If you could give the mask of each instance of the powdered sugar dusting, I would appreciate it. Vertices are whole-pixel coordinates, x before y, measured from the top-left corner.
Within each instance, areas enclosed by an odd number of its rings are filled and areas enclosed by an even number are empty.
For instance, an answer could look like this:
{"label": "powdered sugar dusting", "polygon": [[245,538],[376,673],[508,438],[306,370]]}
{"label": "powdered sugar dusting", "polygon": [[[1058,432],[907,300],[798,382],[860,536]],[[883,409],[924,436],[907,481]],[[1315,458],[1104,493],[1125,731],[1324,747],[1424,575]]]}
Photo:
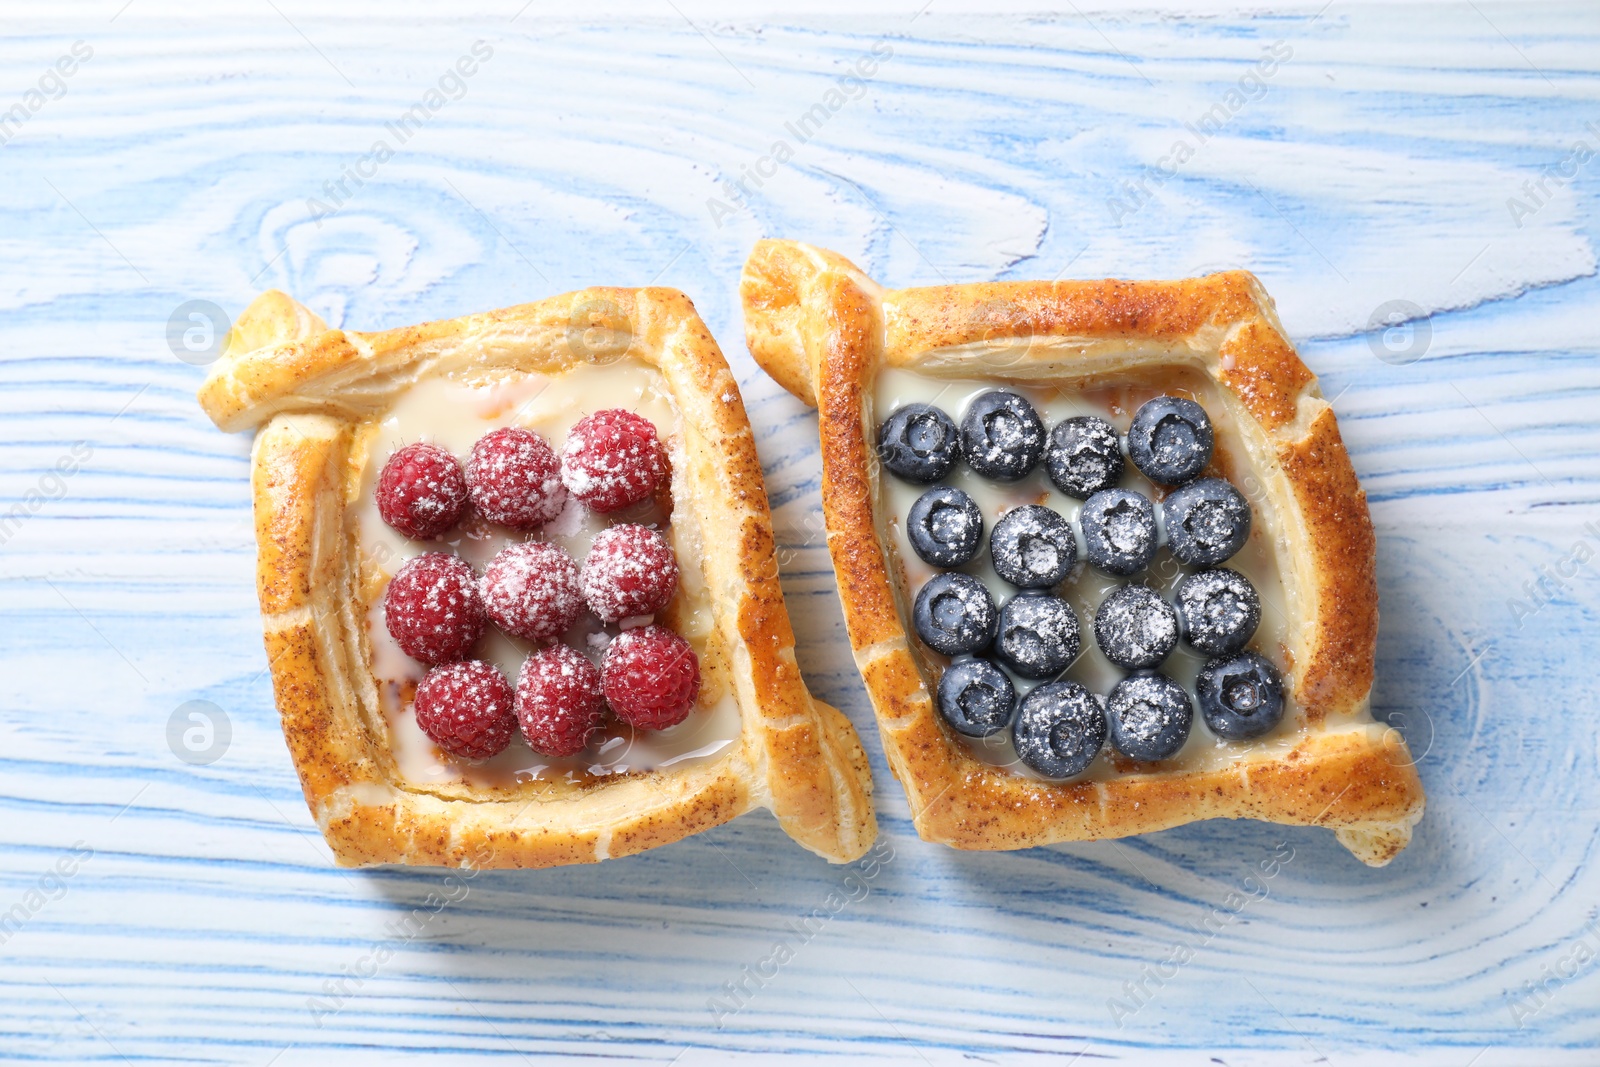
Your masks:
{"label": "powdered sugar dusting", "polygon": [[488,521],[521,530],[529,530],[542,526],[563,513],[568,499],[567,492],[560,480],[560,463],[544,437],[533,431],[515,427],[506,427],[486,433],[474,446],[466,470],[466,480],[474,508]]}
{"label": "powdered sugar dusting", "polygon": [[996,572],[1007,581],[1021,588],[1048,588],[1064,581],[1077,561],[1077,541],[1070,524],[1054,511],[1040,505],[1026,504],[1008,511],[995,526],[990,539],[991,560]]}
{"label": "powdered sugar dusting", "polygon": [[430,443],[418,442],[394,452],[383,467],[375,492],[378,509],[386,523],[409,538],[424,540],[446,533],[458,521],[468,502],[467,484],[459,463],[449,452]]}
{"label": "powdered sugar dusting", "polygon": [[606,699],[617,716],[636,727],[653,730],[675,726],[683,721],[692,708],[701,681],[697,656],[688,642],[678,635],[662,627],[650,626],[625,631],[612,641],[602,661],[602,680]]}
{"label": "powdered sugar dusting", "polygon": [[1214,655],[1234,652],[1243,647],[1254,633],[1261,621],[1262,607],[1259,595],[1248,579],[1232,569],[1216,568],[1189,575],[1176,587],[1176,607],[1187,640],[1202,652]]}
{"label": "powdered sugar dusting", "polygon": [[648,498],[669,474],[666,454],[655,426],[637,414],[621,409],[606,409],[581,420],[569,432],[561,457],[561,478],[566,487],[593,510],[610,513]]}
{"label": "powdered sugar dusting", "polygon": [[1166,680],[1155,674],[1127,678],[1114,689],[1111,706],[1125,734],[1141,742],[1153,742],[1167,732],[1192,718],[1183,707],[1169,699]]}
{"label": "powdered sugar dusting", "polygon": [[1097,642],[1108,659],[1127,670],[1159,666],[1176,645],[1178,635],[1177,612],[1160,594],[1144,585],[1128,585],[1114,591],[1102,601],[1096,613],[1094,623]]}
{"label": "powdered sugar dusting", "polygon": [[451,754],[465,759],[480,760],[492,757],[507,748],[515,731],[512,688],[497,668],[481,661],[465,661],[434,668],[417,688],[413,704],[418,724],[433,741]]}
{"label": "powdered sugar dusting", "polygon": [[434,664],[460,658],[469,653],[485,629],[484,610],[478,596],[476,575],[465,561],[446,553],[432,552],[411,559],[389,584],[384,597],[384,614],[387,631],[407,656]]}
{"label": "powdered sugar dusting", "polygon": [[590,610],[603,621],[614,623],[630,617],[651,615],[666,606],[678,587],[678,567],[672,548],[660,533],[640,524],[616,524],[594,537],[582,571],[583,594]]}
{"label": "powdered sugar dusting", "polygon": [[507,545],[486,568],[480,587],[485,611],[495,624],[512,635],[539,642],[555,639],[572,627],[583,607],[579,565],[564,548],[549,543],[533,541]]}
{"label": "powdered sugar dusting", "polygon": [[[992,529],[983,551],[959,569],[982,580],[1001,605],[1019,595],[1017,583],[1001,577],[991,555],[997,547],[1011,561],[1048,563],[1049,546],[1019,538],[1016,546],[1005,545],[1000,530],[1008,514],[1027,505],[1044,505],[1075,529],[1078,564],[1060,584],[1044,587],[1069,601],[1082,624],[1091,624],[1101,604],[1129,580],[1086,564],[1085,501],[1054,483],[1047,449],[1044,463],[1019,481],[1007,482],[980,475],[968,463],[960,463],[939,483],[969,494]],[[1027,398],[1052,430],[1075,418],[1105,420],[1112,432],[1098,434],[1098,457],[1111,467],[1124,458],[1118,438],[1137,409],[1153,396],[1176,393],[1193,397],[1214,417],[1217,474],[1243,486],[1250,471],[1242,429],[1214,383],[1176,367],[1171,373],[1088,389],[1023,382],[1004,383]],[[1272,657],[1294,642],[1278,556],[1284,535],[1268,500],[1265,507],[1249,494],[1261,525],[1231,563],[1257,587],[1261,601],[1258,631],[1245,642]],[[961,422],[981,396],[992,391],[999,382],[960,379],[885,367],[878,372],[873,392],[875,411],[892,412],[906,406],[933,403]],[[887,476],[879,478],[888,534],[904,575],[904,595],[912,601],[937,573],[911,546],[910,512],[927,487]],[[1084,684],[1095,694],[1108,694],[1129,672],[1104,655],[1096,636],[1082,635],[1080,654],[1060,678]],[[1164,539],[1159,505],[1149,508],[1149,525],[1131,508],[1100,525],[1101,547],[1110,551],[1112,539],[1137,552],[1150,534],[1158,546]],[[1171,603],[1179,582],[1199,575],[1159,546],[1151,562],[1134,576]],[[1190,767],[1221,767],[1240,757],[1237,752],[1197,726],[1177,757]],[[1179,686],[1190,690],[1209,653],[1190,644],[1183,633],[1158,668]],[[968,749],[987,763],[1027,775],[1008,733],[999,744],[962,738]],[[1158,501],[1164,493],[1129,462],[1116,486]],[[1122,773],[1115,758],[1096,760],[1082,773],[1101,781]],[[1242,615],[1238,599],[1224,598],[1212,609],[1220,616]],[[1166,643],[1164,624],[1157,621],[1145,636],[1152,644]],[[1034,688],[1034,680],[1012,675],[1021,698]],[[1287,748],[1269,737],[1254,743],[1282,753]],[[1075,473],[1085,476],[1099,473],[1079,463]],[[993,650],[981,654],[1000,661]]]}
{"label": "powdered sugar dusting", "polygon": [[582,751],[603,724],[604,706],[600,672],[584,655],[567,645],[562,644],[538,651],[525,662],[521,671],[516,692],[516,714],[524,737],[533,751],[552,756],[572,756]]}
{"label": "powdered sugar dusting", "polygon": [[546,525],[542,531],[547,538],[566,539],[576,538],[583,534],[590,518],[588,510],[578,498],[564,492],[562,511]]}
{"label": "powdered sugar dusting", "polygon": [[[361,534],[362,553],[377,591],[406,560],[429,548],[452,550],[482,570],[506,545],[521,542],[506,526],[488,522],[472,508],[443,539],[430,545],[406,539],[382,522],[372,493],[383,461],[407,444],[426,440],[465,458],[485,433],[510,424],[534,430],[559,451],[569,431],[586,413],[621,405],[659,429],[660,440],[672,444],[680,419],[657,370],[629,360],[605,367],[580,367],[554,378],[531,375],[479,386],[439,378],[420,381],[364,437],[363,485],[353,506]],[[381,595],[376,594],[370,617],[371,663],[399,772],[417,785],[461,781],[480,786],[509,786],[522,779],[643,771],[716,756],[737,739],[740,729],[737,701],[730,692],[698,706],[684,723],[661,732],[635,731],[608,718],[604,730],[575,756],[549,756],[531,750],[517,731],[505,751],[482,762],[467,761],[442,750],[418,727],[408,696],[427,668],[401,651],[386,630]],[[692,621],[709,616],[709,597],[693,547],[701,542],[690,512],[682,529],[668,527],[669,513],[650,498],[625,509],[626,521],[654,527],[677,544],[694,571],[681,574],[672,617],[698,649],[709,629]],[[538,539],[563,547],[577,562],[586,559],[592,539],[610,525],[606,516],[591,511],[562,487],[562,510],[536,530]],[[609,628],[584,607],[573,625],[557,637],[596,662],[623,627],[654,624],[655,614],[622,619]],[[499,666],[506,677],[516,679],[533,646],[491,625],[474,648],[477,656]]]}
{"label": "powdered sugar dusting", "polygon": [[1022,677],[1037,679],[1051,677],[1065,669],[1077,655],[1081,646],[1079,625],[1072,607],[1063,599],[1037,591],[1027,591],[1014,596],[1001,608],[994,653]]}

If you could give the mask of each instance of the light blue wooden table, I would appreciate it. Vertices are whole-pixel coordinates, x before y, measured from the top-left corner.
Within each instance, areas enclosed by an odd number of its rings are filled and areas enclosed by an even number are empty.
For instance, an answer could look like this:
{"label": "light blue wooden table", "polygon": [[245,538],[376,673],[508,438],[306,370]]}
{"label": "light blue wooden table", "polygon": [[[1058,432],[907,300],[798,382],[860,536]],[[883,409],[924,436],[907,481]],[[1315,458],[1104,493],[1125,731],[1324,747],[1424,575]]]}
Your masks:
{"label": "light blue wooden table", "polygon": [[[0,25],[0,603],[0,1006],[0,1059],[325,1064],[584,1056],[700,1065],[751,1051],[932,1064],[1056,1057],[1058,1062],[1547,1064],[1600,1062],[1599,769],[1600,338],[1595,253],[1600,192],[1600,15],[1593,5],[1308,6],[1247,15],[1157,16],[1066,4],[1054,14],[980,14],[948,4],[834,4],[834,13],[801,15],[639,0],[603,17],[586,5],[403,5],[240,2],[201,18],[152,1],[9,2]],[[735,1013],[712,1006],[846,876],[790,844],[764,815],[631,860],[578,869],[483,874],[434,913],[439,871],[338,871],[304,809],[271,701],[252,588],[246,437],[216,433],[192,401],[204,369],[175,357],[168,319],[195,299],[236,312],[262,287],[282,287],[341,325],[372,329],[515,303],[586,285],[658,282],[690,293],[733,362],[761,442],[808,679],[864,728],[890,861]],[[883,762],[820,546],[815,419],[759,372],[745,351],[734,289],[751,242],[772,234],[836,247],[894,286],[1002,278],[1181,276],[1228,265],[1258,272],[1338,412],[1379,528],[1383,614],[1376,704],[1409,733],[1430,798],[1413,845],[1386,870],[1363,869],[1324,833],[1249,823],[1206,823],[1138,839],[975,856],[921,844]],[[227,733],[168,740],[175,711],[196,699],[221,708]],[[1274,853],[1280,873],[1208,936],[1195,932]]]}

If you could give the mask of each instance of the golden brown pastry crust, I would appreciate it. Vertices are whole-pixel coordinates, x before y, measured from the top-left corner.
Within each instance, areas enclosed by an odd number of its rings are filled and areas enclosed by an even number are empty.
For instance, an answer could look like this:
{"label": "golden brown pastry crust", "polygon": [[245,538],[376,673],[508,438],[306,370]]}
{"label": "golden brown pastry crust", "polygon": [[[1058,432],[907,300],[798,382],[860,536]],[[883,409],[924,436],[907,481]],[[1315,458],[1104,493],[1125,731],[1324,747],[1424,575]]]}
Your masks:
{"label": "golden brown pastry crust", "polygon": [[[792,242],[761,241],[746,264],[741,286],[749,347],[759,363],[796,396],[818,407],[829,545],[855,658],[875,707],[890,767],[905,789],[921,836],[965,849],[1011,849],[1054,842],[1132,835],[1217,816],[1328,826],[1357,857],[1374,866],[1388,862],[1407,842],[1425,804],[1421,785],[1402,737],[1371,719],[1369,707],[1377,624],[1375,541],[1368,510],[1330,408],[1278,324],[1269,298],[1252,275],[1239,271],[1174,282],[986,283],[886,291],[838,254]],[[1186,367],[1212,379],[1244,434],[1249,465],[1289,536],[1285,590],[1298,621],[1289,634],[1292,688],[1306,721],[1298,743],[1286,756],[1246,753],[1225,768],[1137,772],[1098,782],[1049,783],[1015,775],[974,758],[940,721],[929,694],[938,676],[906,631],[890,541],[880,518],[872,388],[880,366],[1022,381],[1074,382],[1157,367]]]}
{"label": "golden brown pastry crust", "polygon": [[[771,810],[791,838],[834,863],[861,856],[876,836],[868,766],[855,730],[839,711],[811,697],[799,674],[774,554],[772,527],[760,464],[735,379],[689,299],[673,289],[586,289],[533,304],[377,333],[329,330],[321,319],[282,293],[266,292],[242,315],[200,392],[201,406],[224,431],[259,428],[252,457],[259,595],[278,708],[305,797],[339,862],[524,868],[590,862],[639,852],[708,829],[759,806]],[[413,381],[438,373],[559,372],[579,361],[638,359],[660,370],[681,417],[674,458],[674,514],[720,536],[699,538],[714,617],[714,640],[728,657],[741,720],[740,740],[722,755],[702,762],[581,782],[531,782],[503,790],[425,789],[407,784],[394,769],[369,663],[352,506],[361,476],[355,443],[361,422],[381,415]],[[598,356],[569,339],[593,328],[613,342]]]}

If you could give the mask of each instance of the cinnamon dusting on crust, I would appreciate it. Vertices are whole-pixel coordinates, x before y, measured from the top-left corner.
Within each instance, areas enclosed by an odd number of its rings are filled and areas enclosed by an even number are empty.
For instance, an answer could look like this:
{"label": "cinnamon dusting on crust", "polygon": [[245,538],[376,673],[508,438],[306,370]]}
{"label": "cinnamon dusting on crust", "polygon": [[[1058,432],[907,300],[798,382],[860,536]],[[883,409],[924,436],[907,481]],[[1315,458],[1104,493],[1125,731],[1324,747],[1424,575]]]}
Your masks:
{"label": "cinnamon dusting on crust", "polygon": [[[852,646],[879,719],[891,770],[905,787],[920,835],[960,848],[995,849],[1141,833],[1213,816],[1331,825],[1360,860],[1379,866],[1403,846],[1424,806],[1420,782],[1403,749],[1374,725],[1333,730],[1329,715],[1360,716],[1370,690],[1376,626],[1375,543],[1364,499],[1328,408],[1315,395],[1315,380],[1280,333],[1269,299],[1252,276],[1241,271],[1173,282],[984,283],[885,292],[838,254],[790,242],[762,241],[752,253],[741,285],[750,350],[787,389],[819,407],[824,495],[830,546]],[[889,561],[894,553],[878,539],[874,456],[869,446],[870,386],[880,366],[967,368],[965,376],[1083,383],[1078,361],[1126,374],[1152,361],[1205,373],[1235,398],[1264,441],[1253,461],[1300,551],[1297,582],[1305,588],[1305,663],[1286,655],[1307,720],[1302,742],[1288,754],[1201,772],[1126,767],[1126,775],[1106,782],[1043,783],[978,762],[939,722],[918,664],[895,604]],[[997,336],[1024,339],[1013,359],[995,359]],[[1288,438],[1304,413],[1310,426],[1302,438]]]}
{"label": "cinnamon dusting on crust", "polygon": [[[239,318],[225,355],[213,366],[199,397],[206,412],[223,429],[259,428],[253,463],[259,557],[257,575],[269,663],[284,731],[309,806],[341,865],[395,863],[488,867],[540,867],[627,855],[693,834],[758,806],[770,808],[798,843],[836,863],[861,856],[877,834],[866,760],[851,725],[835,710],[810,698],[799,675],[775,563],[760,464],[731,372],[688,299],[672,289],[590,289],[515,308],[372,334],[336,332],[282,293],[266,293]],[[608,329],[628,331],[628,356],[654,364],[667,380],[683,419],[688,470],[678,507],[694,509],[702,528],[743,532],[706,544],[702,562],[716,599],[709,672],[737,692],[742,721],[740,743],[709,762],[587,782],[545,780],[506,790],[410,788],[399,782],[383,736],[364,635],[363,569],[345,522],[361,463],[351,460],[351,431],[423,375],[557,373],[577,358],[565,341],[576,312],[600,306]],[[747,663],[749,682],[734,676]]]}

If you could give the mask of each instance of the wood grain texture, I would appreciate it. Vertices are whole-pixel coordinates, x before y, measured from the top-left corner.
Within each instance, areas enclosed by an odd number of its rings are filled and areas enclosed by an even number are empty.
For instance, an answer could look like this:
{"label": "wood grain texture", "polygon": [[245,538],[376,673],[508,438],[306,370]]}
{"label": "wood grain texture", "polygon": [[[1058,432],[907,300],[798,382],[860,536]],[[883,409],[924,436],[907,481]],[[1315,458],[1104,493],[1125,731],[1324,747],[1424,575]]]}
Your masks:
{"label": "wood grain texture", "polygon": [[[0,111],[22,104],[27,119],[0,128],[0,250],[0,661],[11,695],[0,704],[0,1059],[308,1064],[582,1056],[689,1064],[777,1052],[923,1063],[1067,1057],[1125,1062],[1330,1063],[1594,1063],[1600,1038],[1600,744],[1593,648],[1600,607],[1600,398],[1595,167],[1573,144],[1600,152],[1600,17],[1590,5],[1318,6],[1185,17],[1098,10],[998,15],[913,3],[801,16],[633,1],[606,17],[569,5],[339,9],[285,2],[220,7],[203,20],[151,0],[59,6],[30,0],[6,8]],[[1126,841],[968,855],[918,843],[886,771],[843,631],[820,526],[815,418],[748,359],[736,310],[738,268],[758,236],[790,236],[837,249],[892,286],[1000,279],[1181,276],[1236,265],[1256,271],[1335,408],[1378,527],[1382,606],[1376,706],[1408,732],[1431,803],[1412,844],[1388,869],[1365,870],[1321,831],[1211,822]],[[734,364],[766,466],[790,605],[808,682],[861,727],[879,781],[884,844],[870,867],[837,870],[791,846],[771,820],[748,818],[650,854],[589,869],[486,873],[452,884],[427,871],[338,871],[302,804],[271,700],[253,593],[247,438],[215,433],[192,399],[203,372],[168,349],[168,316],[194,298],[237,311],[269,285],[292,293],[334,324],[366,330],[511,304],[589,285],[656,283],[687,291]],[[215,763],[191,766],[169,749],[168,720],[191,699],[221,707],[232,737]],[[482,39],[494,52],[402,133],[390,131]],[[79,40],[93,53],[33,101],[27,94]],[[1391,300],[1415,307],[1416,323],[1387,334],[1370,325]]]}

